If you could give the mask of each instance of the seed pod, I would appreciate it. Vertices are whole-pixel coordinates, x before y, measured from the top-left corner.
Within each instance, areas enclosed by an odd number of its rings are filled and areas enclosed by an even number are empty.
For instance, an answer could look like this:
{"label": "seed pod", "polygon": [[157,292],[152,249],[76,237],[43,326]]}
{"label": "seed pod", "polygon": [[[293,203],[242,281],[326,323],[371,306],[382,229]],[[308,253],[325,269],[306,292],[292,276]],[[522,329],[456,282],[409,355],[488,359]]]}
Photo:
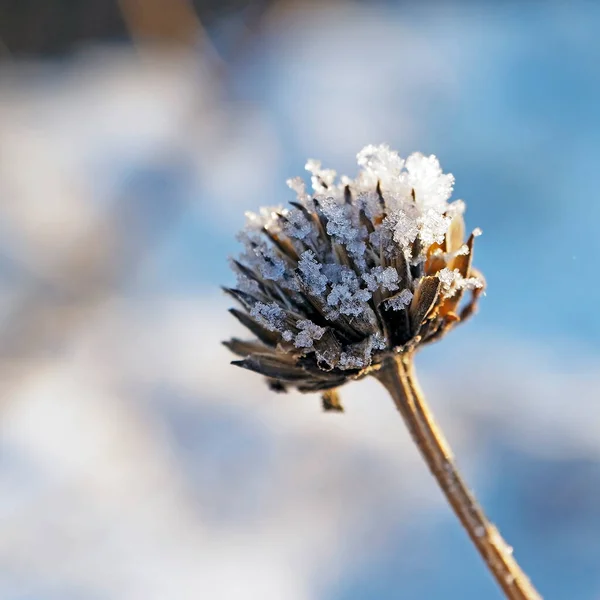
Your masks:
{"label": "seed pod", "polygon": [[[309,161],[306,168],[312,173],[313,193],[309,194],[300,178],[287,182],[298,195],[290,207],[262,208],[258,214],[248,213],[248,224],[239,236],[246,249],[231,265],[238,278],[238,287],[226,290],[243,308],[230,311],[256,338],[249,341],[233,339],[224,344],[241,358],[232,363],[264,375],[274,391],[286,391],[290,386],[304,392],[323,392],[323,405],[326,410],[342,410],[336,389],[349,380],[360,379],[379,366],[387,354],[408,352],[437,339],[476,310],[476,302],[484,288],[484,279],[471,267],[475,232],[464,242],[463,201],[448,202],[455,181],[451,174],[443,174],[436,157],[415,153],[404,160],[386,146],[367,146],[357,155],[360,171],[355,179],[342,178],[342,183],[336,183],[334,171],[322,169],[318,161]],[[461,308],[465,290],[471,292],[471,299]]]}

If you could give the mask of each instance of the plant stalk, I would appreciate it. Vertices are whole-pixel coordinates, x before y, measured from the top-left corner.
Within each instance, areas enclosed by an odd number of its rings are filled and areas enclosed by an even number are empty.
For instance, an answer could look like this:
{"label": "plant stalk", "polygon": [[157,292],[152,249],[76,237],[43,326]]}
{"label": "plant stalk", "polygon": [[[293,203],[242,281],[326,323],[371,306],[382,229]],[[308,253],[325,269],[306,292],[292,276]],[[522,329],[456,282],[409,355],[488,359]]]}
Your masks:
{"label": "plant stalk", "polygon": [[497,529],[488,519],[474,496],[469,490],[459,472],[450,449],[441,431],[435,422],[416,379],[412,353],[407,353],[388,357],[374,375],[389,392],[405,422],[414,441],[449,503],[493,576],[509,600],[541,600],[541,596],[535,589],[512,555],[512,550],[503,539]]}

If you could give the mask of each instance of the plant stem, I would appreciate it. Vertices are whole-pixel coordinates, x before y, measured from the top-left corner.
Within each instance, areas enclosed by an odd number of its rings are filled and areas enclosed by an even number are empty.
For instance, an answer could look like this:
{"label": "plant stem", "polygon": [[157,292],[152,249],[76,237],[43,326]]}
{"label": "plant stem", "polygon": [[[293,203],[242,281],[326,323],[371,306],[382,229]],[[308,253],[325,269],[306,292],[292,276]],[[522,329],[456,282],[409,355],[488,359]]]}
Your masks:
{"label": "plant stem", "polygon": [[435,422],[416,380],[412,353],[407,353],[388,357],[374,376],[381,382],[391,395],[410,432],[412,437],[449,503],[460,521],[492,574],[508,599],[513,600],[541,600],[541,596],[535,589],[512,555],[512,550],[503,539],[497,529],[486,516],[472,493],[468,489],[457,468],[451,451],[441,431]]}

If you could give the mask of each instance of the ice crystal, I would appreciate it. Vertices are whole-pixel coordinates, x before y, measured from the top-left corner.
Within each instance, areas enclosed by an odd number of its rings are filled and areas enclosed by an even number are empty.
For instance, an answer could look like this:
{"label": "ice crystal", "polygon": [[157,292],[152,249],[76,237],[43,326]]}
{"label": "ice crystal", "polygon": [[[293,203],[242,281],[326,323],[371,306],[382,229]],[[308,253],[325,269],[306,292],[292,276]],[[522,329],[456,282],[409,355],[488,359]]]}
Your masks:
{"label": "ice crystal", "polygon": [[447,231],[451,220],[450,218],[441,214],[436,209],[428,209],[426,213],[419,218],[420,230],[420,235],[421,241],[425,246],[429,246],[434,243],[440,244],[442,242]]}
{"label": "ice crystal", "polygon": [[342,353],[339,362],[338,367],[343,370],[360,369],[368,365],[368,359],[366,351],[361,354],[355,354],[348,352],[347,354],[346,352]]}
{"label": "ice crystal", "polygon": [[293,210],[287,212],[285,215],[287,221],[284,226],[284,231],[288,236],[302,240],[309,236],[313,230],[311,222],[309,222],[305,215],[299,210]]}
{"label": "ice crystal", "polygon": [[444,268],[438,272],[438,277],[443,286],[450,288],[457,278],[458,273],[447,268]]}
{"label": "ice crystal", "polygon": [[242,291],[249,294],[255,294],[260,293],[260,287],[257,281],[249,278],[249,277],[243,274],[238,272],[236,274],[237,284],[237,288]]}
{"label": "ice crystal", "polygon": [[295,177],[287,180],[286,182],[289,188],[296,192],[297,200],[303,205],[310,197],[306,190],[306,185],[304,181],[301,177]]}
{"label": "ice crystal", "polygon": [[262,259],[259,265],[260,272],[265,279],[277,281],[283,278],[286,268],[285,262],[280,258],[272,248],[264,249],[261,248],[258,256]]}
{"label": "ice crystal", "polygon": [[269,331],[282,331],[284,324],[285,313],[278,304],[274,302],[267,304],[261,302],[257,302],[250,311],[250,315],[261,325]]}
{"label": "ice crystal", "polygon": [[258,270],[263,278],[275,281],[282,279],[286,270],[286,265],[284,260],[273,247],[269,246],[264,240],[260,238],[256,230],[259,227],[266,227],[258,225],[259,220],[264,221],[262,217],[252,214],[249,228],[237,237],[246,245],[246,251],[242,258],[249,266]]}
{"label": "ice crystal", "polygon": [[484,284],[480,277],[473,277],[463,278],[461,275],[461,285],[462,289],[473,290],[478,289],[482,289],[484,286]]}
{"label": "ice crystal", "polygon": [[371,340],[372,348],[376,350],[384,350],[387,346],[385,338],[380,332],[377,332],[371,336]]}
{"label": "ice crystal", "polygon": [[[238,363],[278,381],[279,389],[291,384],[303,391],[323,390],[339,386],[350,377],[362,376],[388,352],[402,352],[437,339],[473,310],[485,282],[471,266],[474,236],[481,234],[478,229],[465,241],[463,216],[466,204],[461,200],[449,202],[455,180],[452,175],[443,173],[437,157],[414,153],[405,160],[386,145],[368,145],[356,155],[360,171],[355,179],[345,176],[338,179],[334,170],[323,168],[319,161],[309,160],[305,167],[311,173],[312,192],[300,177],[287,182],[297,197],[290,208],[275,205],[247,215],[247,225],[239,237],[246,250],[232,264],[238,278],[238,289],[228,290],[247,312],[231,312],[259,338],[259,346],[234,340],[227,345],[244,359]],[[465,292],[470,292],[471,300],[460,309]]]}
{"label": "ice crystal", "polygon": [[340,283],[333,283],[332,290],[327,297],[327,302],[329,306],[337,308],[341,314],[359,316],[364,312],[365,304],[371,297],[371,293],[366,289],[361,288],[358,278],[354,272],[348,268],[343,268],[340,272]]}
{"label": "ice crystal", "polygon": [[452,271],[447,268],[444,268],[438,272],[438,277],[447,295],[451,296],[460,290],[473,290],[483,288],[483,283],[479,277],[465,277],[456,269]]}
{"label": "ice crystal", "polygon": [[306,250],[301,256],[298,267],[303,276],[304,281],[313,294],[320,296],[327,288],[328,280],[326,276],[321,273],[322,265],[316,261],[314,253],[310,250]]}
{"label": "ice crystal", "polygon": [[364,211],[365,214],[372,222],[377,219],[383,214],[380,196],[376,191],[371,190],[369,191],[363,191],[358,195],[356,203],[358,208]]}
{"label": "ice crystal", "polygon": [[365,168],[365,170],[376,177],[381,178],[387,175],[390,178],[399,178],[405,162],[395,151],[390,150],[387,145],[373,146],[375,145],[368,145],[357,154],[357,161],[358,165]]}
{"label": "ice crystal", "polygon": [[346,249],[353,255],[359,257],[363,254],[366,248],[365,242],[361,239],[364,237],[364,231],[353,223],[351,218],[352,212],[351,207],[345,204],[341,205],[332,197],[326,197],[321,204],[321,209],[327,220],[327,233],[334,238],[334,240],[340,244],[345,245]]}
{"label": "ice crystal", "polygon": [[399,277],[395,268],[390,266],[385,268],[377,266],[368,273],[364,273],[362,277],[366,284],[369,291],[373,292],[377,290],[380,286],[384,289],[390,291],[394,291],[398,289],[398,283]]}
{"label": "ice crystal", "polygon": [[340,357],[338,367],[343,370],[361,369],[368,366],[371,362],[371,357],[373,350],[380,350],[385,348],[385,341],[380,333],[376,333],[362,342],[354,344],[349,347],[347,351],[342,353]]}
{"label": "ice crystal", "polygon": [[333,185],[336,175],[336,171],[329,169],[322,169],[320,160],[309,159],[304,168],[312,174],[311,180],[313,189],[316,192],[322,192],[327,190]]}
{"label": "ice crystal", "polygon": [[321,339],[325,332],[325,328],[319,326],[309,320],[301,320],[296,323],[296,327],[300,330],[295,339],[295,346],[299,348],[309,348],[313,346],[313,341]]}
{"label": "ice crystal", "polygon": [[[449,203],[446,210],[446,215],[450,217],[455,217],[463,215],[466,209],[465,201],[461,200],[456,200],[456,201]],[[481,231],[478,227],[473,231]]]}
{"label": "ice crystal", "polygon": [[411,302],[414,295],[410,290],[404,288],[400,293],[386,301],[386,307],[396,311],[406,308]]}
{"label": "ice crystal", "polygon": [[271,226],[277,223],[278,216],[284,208],[280,205],[279,206],[263,207],[256,213],[249,211],[245,213],[246,219],[247,219],[246,230],[248,233],[255,232],[259,232],[262,228]]}
{"label": "ice crystal", "polygon": [[372,344],[363,344],[365,345],[350,348],[348,352],[343,352],[340,357],[338,367],[343,370],[362,369],[370,364],[370,353],[372,349]]}
{"label": "ice crystal", "polygon": [[434,155],[427,157],[420,153],[414,153],[406,160],[406,169],[408,174],[406,179],[408,184],[414,191],[415,200],[421,207],[428,208],[446,208],[447,202],[452,193],[454,182],[454,177],[450,174],[443,174],[438,161]]}

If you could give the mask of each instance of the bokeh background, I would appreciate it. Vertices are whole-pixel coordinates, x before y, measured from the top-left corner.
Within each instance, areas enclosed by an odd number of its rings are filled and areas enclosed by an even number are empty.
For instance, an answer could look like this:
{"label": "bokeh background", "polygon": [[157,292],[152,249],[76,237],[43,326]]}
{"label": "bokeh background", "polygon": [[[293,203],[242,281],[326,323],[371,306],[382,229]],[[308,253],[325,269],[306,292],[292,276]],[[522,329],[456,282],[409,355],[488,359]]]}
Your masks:
{"label": "bokeh background", "polygon": [[235,253],[244,211],[294,198],[284,184],[312,156],[343,173],[355,173],[355,154],[364,144],[386,142],[404,154],[417,150],[436,154],[457,180],[454,197],[467,200],[467,226],[483,228],[475,256],[489,283],[478,317],[418,358],[422,384],[473,487],[545,598],[570,600],[600,598],[600,322],[598,307],[600,116],[600,4],[593,2],[346,2],[131,0],[3,0],[0,5],[0,593],[2,600],[235,600],[500,599],[500,594],[427,473],[389,399],[374,381],[357,383],[344,390],[345,415],[322,414],[317,396],[272,395],[257,376],[232,367],[220,340],[239,332],[218,285],[233,283],[226,257]]}

